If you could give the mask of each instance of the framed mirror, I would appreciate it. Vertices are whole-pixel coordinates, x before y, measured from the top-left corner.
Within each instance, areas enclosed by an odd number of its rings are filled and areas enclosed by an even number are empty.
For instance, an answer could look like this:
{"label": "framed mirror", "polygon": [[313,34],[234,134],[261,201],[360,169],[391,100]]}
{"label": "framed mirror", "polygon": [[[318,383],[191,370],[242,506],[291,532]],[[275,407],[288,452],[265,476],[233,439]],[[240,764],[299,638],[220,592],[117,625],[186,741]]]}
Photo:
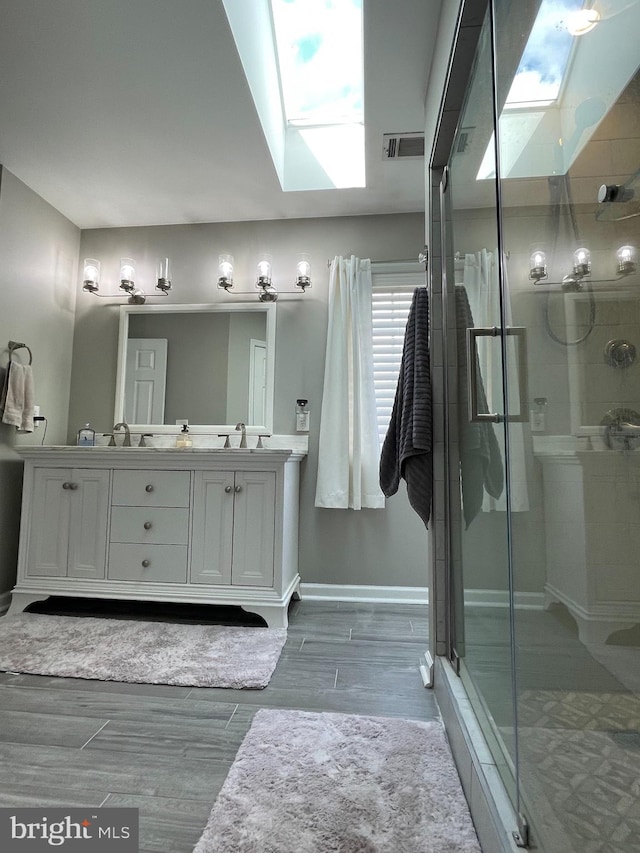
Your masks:
{"label": "framed mirror", "polygon": [[256,302],[228,305],[179,304],[161,305],[124,305],[120,307],[119,340],[114,423],[126,421],[134,432],[174,433],[180,429],[175,421],[187,419],[190,431],[196,433],[213,433],[233,430],[237,422],[244,422],[250,432],[272,433],[274,386],[276,305]]}

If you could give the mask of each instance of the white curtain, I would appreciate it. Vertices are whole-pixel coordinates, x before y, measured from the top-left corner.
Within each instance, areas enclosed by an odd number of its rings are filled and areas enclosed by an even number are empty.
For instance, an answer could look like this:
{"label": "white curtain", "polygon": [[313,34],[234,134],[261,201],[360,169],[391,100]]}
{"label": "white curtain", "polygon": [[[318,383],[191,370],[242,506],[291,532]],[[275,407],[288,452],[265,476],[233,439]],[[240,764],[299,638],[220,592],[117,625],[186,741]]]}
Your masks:
{"label": "white curtain", "polygon": [[379,448],[373,375],[371,299],[372,285],[370,260],[361,260],[353,256],[347,260],[337,255],[331,263],[329,289],[329,310],[324,382],[320,426],[315,507],[355,509],[384,507],[385,503],[379,484]]}
{"label": "white curtain", "polygon": [[[465,255],[464,270],[464,281],[475,326],[500,326],[498,253],[484,249],[479,252]],[[510,461],[509,472],[511,511],[527,511],[529,507],[523,423],[510,422],[509,427]],[[490,411],[501,411],[502,389],[502,367],[500,354],[496,340],[481,336],[477,341],[478,358]],[[515,338],[509,337],[507,343],[507,375],[509,380],[509,411],[518,411],[520,406],[519,391],[517,384],[518,370]],[[483,511],[506,510],[506,490],[497,500],[484,492]],[[507,326],[513,325],[508,285],[505,289],[507,301],[505,308]],[[504,436],[502,429],[497,429],[496,433],[503,462],[505,457]]]}

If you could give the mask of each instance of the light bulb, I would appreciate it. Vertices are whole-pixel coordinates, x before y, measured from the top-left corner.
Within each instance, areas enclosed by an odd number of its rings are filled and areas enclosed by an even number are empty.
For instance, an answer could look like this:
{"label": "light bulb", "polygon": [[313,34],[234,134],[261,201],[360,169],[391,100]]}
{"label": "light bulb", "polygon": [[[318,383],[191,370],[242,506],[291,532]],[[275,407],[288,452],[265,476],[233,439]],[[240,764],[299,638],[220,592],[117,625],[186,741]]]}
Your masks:
{"label": "light bulb", "polygon": [[547,273],[546,258],[545,253],[541,250],[536,250],[531,254],[530,261],[530,279],[537,282],[546,277]]}
{"label": "light bulb", "polygon": [[573,271],[574,275],[582,277],[591,274],[591,256],[590,251],[586,248],[582,247],[575,250],[573,257]]}
{"label": "light bulb", "polygon": [[310,264],[309,255],[305,254],[300,254],[298,260],[296,270],[296,286],[300,287],[303,291],[307,288],[311,286],[311,282],[310,273],[311,269]]}
{"label": "light bulb", "polygon": [[221,254],[219,257],[219,272],[218,287],[228,290],[233,287],[233,268],[234,258],[229,254]]}
{"label": "light bulb", "polygon": [[268,287],[271,283],[271,255],[263,255],[258,263],[258,279],[256,285],[258,287]]}
{"label": "light bulb", "polygon": [[135,281],[135,261],[130,258],[122,258],[120,261],[120,288],[130,292],[134,289]]}
{"label": "light bulb", "polygon": [[636,252],[635,247],[628,245],[623,245],[617,251],[617,272],[622,275],[627,275],[635,273],[637,267],[636,264]]}
{"label": "light bulb", "polygon": [[83,290],[90,292],[96,292],[99,288],[100,266],[100,261],[96,259],[86,258],[83,263]]}

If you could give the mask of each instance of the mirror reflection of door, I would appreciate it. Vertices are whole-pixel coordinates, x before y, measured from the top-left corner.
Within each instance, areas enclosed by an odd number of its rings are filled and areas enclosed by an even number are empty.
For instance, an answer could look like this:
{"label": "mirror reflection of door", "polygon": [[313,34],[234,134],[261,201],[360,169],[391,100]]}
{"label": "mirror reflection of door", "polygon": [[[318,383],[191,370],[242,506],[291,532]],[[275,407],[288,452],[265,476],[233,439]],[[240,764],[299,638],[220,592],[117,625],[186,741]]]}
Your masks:
{"label": "mirror reflection of door", "polygon": [[164,421],[168,339],[138,338],[128,338],[127,346],[124,417],[127,423],[146,424],[160,424]]}
{"label": "mirror reflection of door", "polygon": [[249,402],[249,409],[248,424],[266,424],[266,341],[251,339],[250,345]]}

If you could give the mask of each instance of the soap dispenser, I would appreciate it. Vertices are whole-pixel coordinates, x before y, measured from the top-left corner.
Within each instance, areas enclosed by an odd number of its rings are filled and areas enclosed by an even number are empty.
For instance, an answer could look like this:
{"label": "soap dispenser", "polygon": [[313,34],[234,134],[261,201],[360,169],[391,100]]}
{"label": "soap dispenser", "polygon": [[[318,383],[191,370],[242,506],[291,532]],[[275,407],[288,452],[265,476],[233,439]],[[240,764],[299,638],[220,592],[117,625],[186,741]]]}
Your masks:
{"label": "soap dispenser", "polygon": [[91,428],[88,422],[84,427],[77,432],[77,446],[95,446],[95,431]]}
{"label": "soap dispenser", "polygon": [[176,442],[176,447],[185,448],[192,447],[193,442],[189,435],[188,424],[183,424],[181,432],[178,436]]}

